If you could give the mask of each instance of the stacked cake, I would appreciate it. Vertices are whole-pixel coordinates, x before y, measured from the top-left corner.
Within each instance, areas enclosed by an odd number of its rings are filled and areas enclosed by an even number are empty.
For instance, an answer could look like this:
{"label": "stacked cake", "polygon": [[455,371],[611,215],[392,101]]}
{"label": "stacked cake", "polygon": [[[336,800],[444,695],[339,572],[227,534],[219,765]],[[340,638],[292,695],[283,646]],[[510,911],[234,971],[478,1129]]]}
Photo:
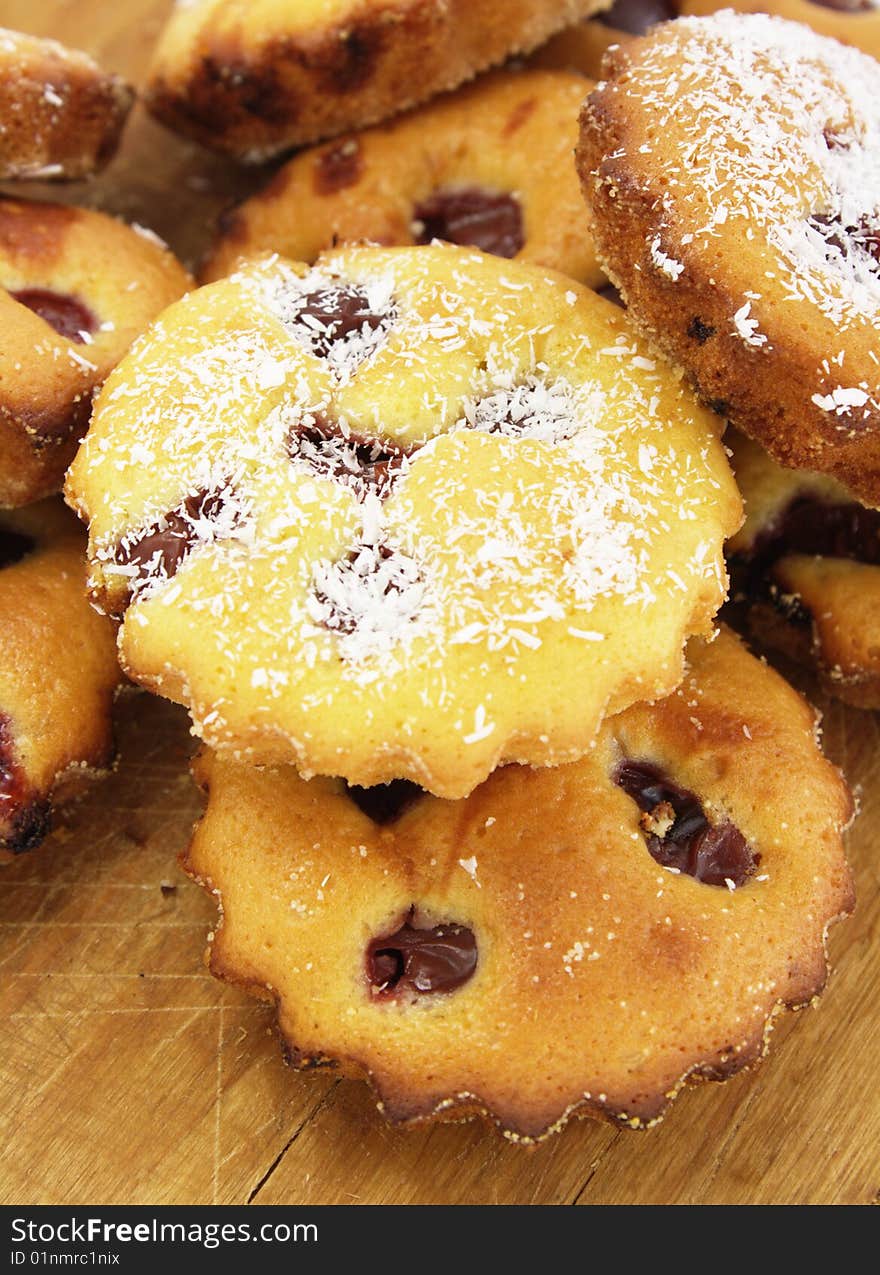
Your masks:
{"label": "stacked cake", "polygon": [[[688,1080],[722,1079],[761,1057],[777,1012],[811,1002],[826,982],[826,930],[853,905],[842,837],[853,810],[845,781],[819,750],[816,712],[716,617],[728,595],[727,544],[755,637],[817,664],[835,690],[876,705],[875,668],[823,637],[832,596],[838,633],[862,615],[856,647],[880,656],[880,622],[865,599],[878,566],[875,319],[880,304],[877,63],[793,22],[727,13],[643,27],[674,12],[623,5],[559,36],[527,66],[518,62],[434,97],[594,12],[595,3],[442,4],[252,3],[203,0],[177,9],[156,51],[147,102],[162,121],[250,162],[299,146],[262,193],[222,218],[194,291],[165,255],[170,291],[72,399],[54,452],[17,418],[7,431],[22,461],[0,470],[18,504],[55,489],[85,424],[77,406],[96,392],[90,424],[66,477],[65,498],[88,526],[88,589],[128,679],[187,707],[201,747],[193,768],[208,802],[183,864],[219,901],[210,968],[275,1003],[288,1061],[368,1078],[393,1122],[483,1114],[515,1141],[538,1141],[580,1113],[645,1128]],[[139,289],[92,291],[75,266],[44,266],[72,234],[46,205],[15,204],[5,303],[21,324],[36,324],[57,365],[92,356]],[[600,70],[577,50],[613,45]]]}

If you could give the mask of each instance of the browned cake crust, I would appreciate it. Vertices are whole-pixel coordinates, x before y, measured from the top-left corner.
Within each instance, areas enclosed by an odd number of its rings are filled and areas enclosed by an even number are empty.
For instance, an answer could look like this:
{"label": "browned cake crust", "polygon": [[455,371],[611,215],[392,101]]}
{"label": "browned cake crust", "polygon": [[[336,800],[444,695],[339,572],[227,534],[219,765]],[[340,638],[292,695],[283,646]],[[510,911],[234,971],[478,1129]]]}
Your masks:
{"label": "browned cake crust", "polygon": [[58,490],[89,416],[93,394],[139,334],[162,309],[184,293],[190,278],[170,252],[152,236],[97,212],[61,205],[0,198],[0,324],[4,336],[0,348],[0,508],[22,505]]}
{"label": "browned cake crust", "polygon": [[781,468],[754,442],[730,430],[725,436],[747,511],[746,523],[727,545],[737,602],[745,602],[750,633],[764,647],[778,650],[815,671],[829,693],[860,708],[880,708],[880,511],[863,507],[847,489],[826,476]]}
{"label": "browned cake crust", "polygon": [[608,55],[605,82],[585,103],[577,160],[598,255],[633,315],[663,352],[684,368],[703,398],[786,465],[831,474],[870,504],[880,501],[880,378],[875,351],[880,298],[880,236],[873,230],[880,180],[875,117],[880,96],[880,66],[867,56],[782,19],[721,13],[706,19],[678,19]]}
{"label": "browned cake crust", "polygon": [[555,269],[595,288],[605,281],[584,225],[582,197],[571,156],[577,137],[577,113],[589,85],[581,76],[559,72],[522,72],[498,71],[390,123],[300,153],[277,173],[266,189],[221,219],[220,233],[201,272],[205,283],[230,273],[239,257],[272,250],[295,260],[311,261],[336,243],[368,241],[385,245],[413,244],[435,237]]}
{"label": "browned cake crust", "polygon": [[640,705],[606,722],[594,752],[582,762],[551,769],[502,768],[462,802],[435,800],[411,786],[355,792],[332,778],[304,782],[292,768],[257,769],[204,752],[195,768],[209,805],[183,861],[186,870],[216,896],[222,912],[209,952],[212,972],[275,1001],[288,1058],[298,1068],[330,1064],[372,1081],[385,1117],[398,1124],[480,1112],[516,1141],[538,1141],[579,1113],[641,1129],[657,1121],[685,1081],[725,1078],[762,1057],[776,1012],[809,1003],[826,982],[825,933],[831,922],[852,907],[852,888],[840,837],[852,810],[844,781],[818,750],[813,711],[782,679],[723,631],[713,644],[691,643],[690,671],[678,692],[654,706]]}
{"label": "browned cake crust", "polygon": [[341,0],[331,5],[310,3],[293,6],[280,0],[257,0],[246,7],[227,0],[206,0],[175,11],[155,51],[147,93],[148,108],[163,122],[208,146],[250,160],[261,161],[292,146],[306,144],[378,121],[454,87],[514,53],[531,50],[556,31],[605,6],[606,0],[545,0],[540,6],[525,0]]}
{"label": "browned cake crust", "polygon": [[133,89],[117,76],[104,72],[89,56],[55,42],[0,28],[0,179],[79,179],[101,170],[113,156],[134,98]]}
{"label": "browned cake crust", "polygon": [[114,624],[92,610],[85,596],[85,537],[72,514],[56,499],[16,511],[0,513],[0,864],[37,846],[50,828],[53,807],[110,764],[113,758],[112,703],[121,678],[116,657]]}

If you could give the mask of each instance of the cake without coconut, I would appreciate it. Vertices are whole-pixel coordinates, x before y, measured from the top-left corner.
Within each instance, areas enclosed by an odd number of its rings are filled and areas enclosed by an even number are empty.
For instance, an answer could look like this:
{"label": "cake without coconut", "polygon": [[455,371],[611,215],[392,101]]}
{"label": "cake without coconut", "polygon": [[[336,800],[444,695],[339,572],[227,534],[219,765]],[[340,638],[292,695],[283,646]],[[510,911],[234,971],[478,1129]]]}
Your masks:
{"label": "cake without coconut", "polygon": [[578,163],[599,258],[651,340],[684,368],[705,399],[785,465],[833,475],[869,504],[880,501],[880,365],[875,348],[880,302],[880,66],[872,58],[782,19],[722,13],[703,19],[678,19],[608,56],[607,81],[589,97],[582,115]]}
{"label": "cake without coconut", "polygon": [[67,48],[53,40],[40,39],[0,27],[0,179],[81,179],[102,169],[113,156],[135,95],[132,89],[119,77],[106,73],[87,55]]}
{"label": "cake without coconut", "polygon": [[99,605],[124,617],[119,643],[124,667],[135,680],[191,707],[196,733],[213,746],[254,762],[295,762],[304,773],[338,774],[361,785],[406,777],[443,796],[463,796],[503,760],[556,765],[588,750],[603,714],[668,691],[678,682],[686,636],[708,630],[726,589],[721,542],[740,524],[741,504],[712,417],[667,368],[650,357],[620,310],[562,276],[458,247],[344,249],[309,266],[268,257],[194,293],[166,312],[107,382],[67,482],[68,498],[90,525],[91,585]]}
{"label": "cake without coconut", "polygon": [[560,29],[604,7],[608,0],[543,0],[539,6],[527,0],[363,0],[300,0],[295,6],[284,0],[194,0],[175,9],[154,53],[147,92],[147,105],[161,121],[208,146],[255,162],[286,150],[375,123],[458,85],[514,54],[530,51]]}
{"label": "cake without coconut", "polygon": [[58,490],[89,418],[94,392],[135,338],[162,309],[184,293],[190,278],[172,255],[149,231],[127,226],[104,214],[66,205],[0,198],[0,323],[4,337],[0,349],[0,508],[26,504]]}
{"label": "cake without coconut", "polygon": [[396,1124],[481,1113],[516,1141],[538,1141],[576,1115],[591,1115],[637,1129],[654,1124],[686,1081],[726,1078],[763,1055],[777,1011],[810,1003],[826,981],[824,938],[829,924],[852,907],[852,889],[840,837],[852,810],[841,775],[820,756],[811,708],[778,676],[724,631],[714,643],[689,646],[690,669],[680,690],[653,706],[639,705],[605,722],[590,757],[563,768],[498,770],[463,802],[440,801],[404,784],[358,792],[336,779],[302,780],[292,767],[255,769],[204,752],[195,768],[209,803],[183,863],[186,870],[216,896],[222,913],[210,947],[211,971],[275,1002],[289,1060],[301,1069],[329,1064],[372,1081],[384,1115]]}
{"label": "cake without coconut", "polygon": [[557,269],[592,287],[604,282],[583,220],[583,201],[571,156],[577,137],[577,114],[587,88],[581,77],[559,72],[498,72],[390,123],[299,154],[278,172],[266,189],[221,220],[221,232],[201,273],[206,282],[229,273],[239,258],[269,249],[296,260],[311,261],[323,251],[343,242],[369,241],[385,245],[410,244],[438,239]]}
{"label": "cake without coconut", "polygon": [[781,468],[755,443],[730,431],[725,436],[747,512],[746,522],[727,547],[736,596],[747,605],[749,630],[763,646],[777,649],[816,670],[828,692],[860,708],[880,708],[880,510],[865,508],[846,488],[829,477]]}
{"label": "cake without coconut", "polygon": [[56,499],[13,512],[0,511],[0,864],[36,847],[50,829],[53,808],[110,764],[113,756],[111,705],[121,679],[116,656],[114,625],[91,608],[85,593],[85,538],[73,515]]}

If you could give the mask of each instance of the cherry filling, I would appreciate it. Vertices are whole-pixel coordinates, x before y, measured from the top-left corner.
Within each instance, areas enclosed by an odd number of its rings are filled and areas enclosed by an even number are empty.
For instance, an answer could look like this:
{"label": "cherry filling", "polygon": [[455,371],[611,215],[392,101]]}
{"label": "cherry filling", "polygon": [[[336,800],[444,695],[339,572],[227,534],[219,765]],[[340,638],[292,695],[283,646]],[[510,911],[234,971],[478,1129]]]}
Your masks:
{"label": "cherry filling", "polygon": [[298,302],[294,321],[298,327],[306,332],[312,353],[327,358],[336,344],[361,334],[377,332],[388,320],[389,315],[376,313],[372,308],[367,293],[353,285],[338,285],[318,289],[303,296]]}
{"label": "cherry filling", "polygon": [[637,804],[643,813],[640,821],[650,855],[663,866],[674,868],[708,885],[723,886],[731,883],[737,887],[743,885],[755,872],[760,860],[737,827],[727,820],[717,825],[711,824],[698,797],[693,793],[673,783],[661,769],[649,763],[624,760],[613,774],[614,780]]}
{"label": "cherry filling", "polygon": [[478,954],[475,934],[466,927],[452,923],[442,924],[430,929],[419,929],[410,924],[415,912],[411,909],[408,917],[401,927],[392,934],[372,940],[367,949],[366,967],[372,993],[378,997],[405,992],[423,994],[455,991],[470,979],[476,967]]}
{"label": "cherry filling", "polygon": [[650,26],[656,23],[676,18],[678,14],[677,5],[671,0],[615,0],[610,8],[597,15],[598,21],[607,26],[635,35],[644,35]]}
{"label": "cherry filling", "polygon": [[0,527],[0,569],[14,565],[28,555],[35,547],[34,542],[31,538],[12,529]]}
{"label": "cherry filling", "polygon": [[[189,496],[175,509],[168,513],[160,520],[133,537],[124,539],[116,549],[114,560],[118,565],[136,567],[131,577],[131,591],[136,593],[138,583],[158,577],[169,579],[175,575],[182,563],[197,543],[205,539],[199,535],[199,523],[216,522],[227,509],[227,501],[220,492],[201,490]],[[237,519],[233,516],[229,520],[233,525]]]}
{"label": "cherry filling", "polygon": [[876,6],[871,0],[811,0],[815,5],[843,13],[855,13],[872,11]]}
{"label": "cherry filling", "polygon": [[377,825],[386,826],[398,821],[424,794],[422,789],[410,780],[397,779],[385,784],[368,787],[346,784],[346,794],[360,810]]}
{"label": "cherry filling", "polygon": [[861,249],[876,265],[880,266],[880,227],[867,216],[861,217],[856,225],[844,226],[839,218],[824,214],[813,214],[808,223],[821,233],[829,249],[845,258],[850,257],[856,249]]}
{"label": "cherry filling", "polygon": [[870,565],[880,565],[880,510],[866,508],[857,503],[830,504],[809,496],[802,496],[792,501],[773,524],[756,539],[750,557],[750,566],[754,572],[763,574],[767,567],[784,555],[797,554],[842,558]]}
{"label": "cherry filling", "polygon": [[14,854],[22,854],[34,848],[43,840],[49,830],[50,812],[48,801],[39,799],[31,801],[25,777],[16,761],[10,721],[5,714],[0,713],[0,847]]}
{"label": "cherry filling", "polygon": [[287,447],[288,455],[293,460],[304,462],[319,476],[336,480],[349,487],[361,496],[372,490],[383,499],[390,494],[396,476],[402,467],[408,452],[387,441],[372,440],[350,433],[346,435],[322,417],[315,417],[308,423],[294,425],[288,434]]}
{"label": "cherry filling", "polygon": [[476,187],[438,190],[414,208],[414,228],[416,243],[426,244],[436,239],[463,246],[472,246],[499,257],[512,258],[522,249],[525,239],[521,206],[516,197],[509,193],[495,193]]}
{"label": "cherry filling", "polygon": [[794,499],[770,526],[758,535],[748,554],[732,558],[729,564],[732,578],[732,594],[748,596],[771,605],[791,624],[805,628],[812,623],[812,616],[801,600],[781,590],[772,578],[772,567],[780,558],[793,554],[839,558],[870,565],[880,565],[880,511],[866,508],[856,503],[829,504],[809,495]]}
{"label": "cherry filling", "polygon": [[69,341],[82,344],[85,336],[92,334],[98,327],[97,319],[91,310],[76,297],[40,288],[31,288],[10,292],[13,298],[36,314],[47,323],[61,336]]}

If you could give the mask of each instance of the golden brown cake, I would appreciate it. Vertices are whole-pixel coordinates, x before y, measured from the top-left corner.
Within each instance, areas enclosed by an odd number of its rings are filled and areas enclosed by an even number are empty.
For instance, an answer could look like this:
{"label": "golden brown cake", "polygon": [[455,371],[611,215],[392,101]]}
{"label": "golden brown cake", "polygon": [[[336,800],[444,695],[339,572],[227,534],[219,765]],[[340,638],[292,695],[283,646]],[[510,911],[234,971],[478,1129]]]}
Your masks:
{"label": "golden brown cake", "polygon": [[607,0],[509,0],[502,4],[495,0],[301,0],[294,5],[282,0],[197,0],[175,9],[153,57],[147,96],[148,106],[161,121],[211,147],[256,162],[288,149],[375,123],[454,87],[513,54],[532,50],[553,33],[603,7]]}
{"label": "golden brown cake", "polygon": [[587,88],[581,76],[551,72],[498,72],[388,124],[301,153],[279,171],[265,190],[222,219],[220,235],[201,273],[206,282],[229,273],[239,258],[263,250],[276,251],[295,260],[312,261],[320,252],[344,242],[370,241],[385,245],[410,244],[440,239],[557,269],[593,287],[604,281],[584,225],[582,196],[571,156],[577,137],[577,115]]}
{"label": "golden brown cake", "polygon": [[704,398],[741,430],[763,443],[780,464],[833,475],[867,503],[880,503],[880,368],[875,351],[880,306],[880,65],[866,55],[783,19],[727,12],[703,19],[677,19],[609,56],[606,82],[589,97],[582,116],[578,162],[599,258],[627,301],[630,315],[668,356],[683,367]]}
{"label": "golden brown cake", "polygon": [[344,249],[309,266],[269,257],[195,293],[167,311],[108,381],[68,478],[67,497],[90,527],[91,588],[101,607],[124,618],[119,643],[124,667],[136,681],[191,708],[195,732],[213,746],[254,762],[294,762],[306,773],[338,774],[363,785],[406,776],[441,796],[464,796],[503,760],[555,765],[589,749],[602,714],[671,690],[680,678],[685,639],[708,628],[726,590],[721,542],[738,527],[742,508],[712,417],[666,366],[650,358],[621,310],[562,276],[459,247]]}
{"label": "golden brown cake", "polygon": [[329,1064],[372,1081],[385,1116],[397,1124],[480,1112],[517,1141],[539,1140],[577,1114],[605,1118],[636,1129],[653,1124],[685,1082],[728,1077],[762,1056],[777,1012],[811,1002],[827,979],[824,940],[828,925],[852,907],[852,890],[840,835],[852,812],[847,788],[817,746],[814,713],[782,679],[723,631],[713,644],[691,643],[689,673],[679,691],[653,706],[639,705],[604,723],[594,751],[574,765],[538,770],[504,767],[460,803],[437,800],[408,785],[353,791],[334,778],[304,782],[292,768],[255,769],[204,752],[195,769],[209,802],[183,864],[216,897],[221,917],[210,947],[211,971],[275,1002],[289,1060],[298,1068]]}
{"label": "golden brown cake", "polygon": [[0,349],[0,506],[20,506],[57,490],[88,421],[94,392],[134,339],[161,310],[185,291],[190,278],[172,255],[151,233],[137,227],[130,228],[104,214],[63,205],[0,198],[0,323],[4,335]]}
{"label": "golden brown cake", "polygon": [[133,91],[121,78],[104,72],[88,55],[67,48],[53,40],[40,39],[0,27],[0,179],[80,179],[100,170],[113,156],[134,97]]}
{"label": "golden brown cake", "polygon": [[95,612],[85,596],[85,538],[73,515],[56,499],[11,512],[0,510],[0,863],[37,846],[49,829],[53,806],[109,765],[113,756],[111,706],[120,679],[113,623]]}
{"label": "golden brown cake", "polygon": [[755,443],[730,431],[725,436],[747,509],[746,523],[727,546],[737,595],[747,606],[750,631],[762,645],[775,648],[816,670],[827,690],[839,698],[862,708],[880,708],[880,510],[866,508],[843,486],[825,476],[781,468]]}

